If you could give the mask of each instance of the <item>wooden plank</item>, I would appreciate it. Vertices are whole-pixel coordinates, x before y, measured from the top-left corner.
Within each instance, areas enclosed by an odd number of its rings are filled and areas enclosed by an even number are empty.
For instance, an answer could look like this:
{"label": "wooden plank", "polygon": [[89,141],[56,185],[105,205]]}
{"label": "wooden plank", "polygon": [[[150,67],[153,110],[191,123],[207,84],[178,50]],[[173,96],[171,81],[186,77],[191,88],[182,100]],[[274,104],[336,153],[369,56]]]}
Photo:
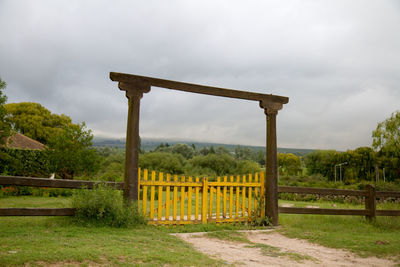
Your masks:
{"label": "wooden plank", "polygon": [[214,187],[210,186],[209,189],[210,194],[208,195],[210,195],[209,198],[209,218],[212,218],[213,201],[213,199]]}
{"label": "wooden plank", "polygon": [[[258,211],[257,210],[257,204],[259,203],[257,203],[259,192],[258,194],[259,188],[255,187],[254,190],[254,212]],[[258,174],[259,173],[255,173],[255,182],[258,182],[259,179]]]}
{"label": "wooden plank", "polygon": [[215,187],[219,186],[223,187],[227,186],[227,187],[231,186],[238,187],[236,186],[245,187],[258,187],[262,185],[260,183],[250,182],[246,182],[245,184],[236,182],[209,182],[209,186],[213,186]]}
{"label": "wooden plank", "polygon": [[294,214],[308,214],[329,215],[359,215],[364,216],[368,214],[368,210],[347,209],[332,209],[312,208],[308,208],[288,207],[279,207],[278,209],[279,213]]}
{"label": "wooden plank", "polygon": [[0,176],[0,185],[17,186],[26,186],[39,187],[60,188],[80,189],[84,186],[89,189],[93,188],[95,184],[100,183],[115,187],[117,189],[123,189],[124,183],[120,182],[113,182],[95,181],[73,180],[54,179],[44,178],[25,177],[13,176]]}
{"label": "wooden plank", "polygon": [[207,178],[204,178],[203,180],[202,197],[202,203],[201,220],[203,224],[207,223],[207,203],[208,187]]}
{"label": "wooden plank", "polygon": [[375,196],[376,191],[374,186],[369,184],[367,185],[366,186],[366,190],[368,194],[369,195],[365,197],[365,208],[368,212],[367,216],[366,214],[366,219],[370,221],[374,220],[376,217],[376,194]]}
{"label": "wooden plank", "polygon": [[[180,220],[184,220],[184,212],[185,196],[185,187],[181,187],[181,191],[180,208]],[[181,178],[181,182],[185,183],[185,176],[182,176]]]}
{"label": "wooden plank", "polygon": [[172,181],[143,181],[142,180],[141,185],[154,186],[160,186],[158,185],[167,186],[172,186],[185,187],[189,186],[194,187],[201,187],[202,185],[202,183],[192,182]]}
{"label": "wooden plank", "polygon": [[[265,188],[265,174],[263,170],[261,173],[260,171],[260,185],[261,183],[260,192],[260,203],[263,205],[265,205],[264,188]],[[265,216],[265,208],[263,207],[261,207],[261,217]]]}
{"label": "wooden plank", "polygon": [[[143,210],[143,215],[145,215],[146,217],[147,211],[147,188],[148,188],[147,186],[143,186],[143,200],[142,204]],[[143,182],[147,181],[148,179],[148,170],[146,169],[145,168],[144,173]]]}
{"label": "wooden plank", "polygon": [[361,190],[351,190],[339,189],[317,188],[302,187],[284,186],[279,186],[278,188],[278,192],[281,193],[290,193],[309,194],[330,195],[339,195],[358,196],[367,196],[367,191]]}
{"label": "wooden plank", "polygon": [[288,97],[280,96],[269,94],[256,93],[252,92],[235,90],[223,88],[207,86],[189,83],[168,80],[150,77],[121,73],[114,72],[110,72],[110,79],[114,81],[137,84],[148,84],[151,86],[153,86],[175,90],[209,95],[233,98],[248,100],[259,101],[267,101],[277,103],[284,104],[288,103],[289,99]]}
{"label": "wooden plank", "polygon": [[[187,212],[187,216],[188,220],[191,220],[192,212],[192,187],[189,186],[188,189],[188,201]],[[192,182],[192,177],[190,177],[188,178],[189,182]]]}
{"label": "wooden plank", "polygon": [[[231,186],[230,185],[229,192],[229,218],[232,218],[233,214],[233,202],[234,188]],[[230,176],[230,182],[233,182],[234,177],[232,176]]]}
{"label": "wooden plank", "polygon": [[400,192],[383,191],[377,191],[376,193],[376,197],[381,198],[400,198]]}
{"label": "wooden plank", "polygon": [[376,210],[376,215],[379,216],[400,216],[400,210]]}
{"label": "wooden plank", "polygon": [[[195,190],[195,220],[198,220],[199,218],[199,191],[200,191],[199,187],[196,187]],[[196,182],[199,182],[199,177],[196,177]]]}
{"label": "wooden plank", "polygon": [[[157,216],[157,220],[161,220],[162,216],[162,207],[163,191],[163,186],[158,186],[158,201]],[[159,174],[159,181],[163,181],[163,174],[161,171]]]}
{"label": "wooden plank", "polygon": [[[150,193],[150,219],[153,220],[154,218],[154,213],[155,191],[155,186],[151,186]],[[155,171],[152,171],[151,174],[151,180],[154,181],[155,181],[155,177],[156,175]]]}
{"label": "wooden plank", "polygon": [[[223,188],[223,218],[226,218],[227,212],[227,207],[226,203],[227,197],[227,188],[225,185]],[[224,183],[228,182],[227,181],[227,176],[224,176]]]}
{"label": "wooden plank", "polygon": [[[170,186],[167,186],[166,189],[166,207],[165,216],[166,220],[169,220],[170,214]],[[167,174],[166,179],[168,181],[170,181],[170,174]]]}
{"label": "wooden plank", "polygon": [[74,216],[75,210],[74,208],[0,208],[0,216]]}
{"label": "wooden plank", "polygon": [[[252,187],[249,187],[248,190],[248,216],[252,215],[251,214],[252,206]],[[251,184],[252,180],[252,174],[249,174],[249,181]]]}
{"label": "wooden plank", "polygon": [[[246,201],[246,188],[244,185],[242,188],[242,217],[244,217],[246,212],[245,199]],[[246,177],[247,176],[243,175],[243,185],[247,184],[246,183]]]}
{"label": "wooden plank", "polygon": [[[178,191],[178,187],[176,186],[174,186],[173,199],[173,220],[177,220],[177,207]],[[176,175],[174,175],[174,181],[177,182],[178,180],[178,176]]]}
{"label": "wooden plank", "polygon": [[[240,193],[240,187],[238,187],[240,186],[236,187],[236,204],[235,217],[239,217],[239,213]],[[241,182],[240,181],[240,177],[241,176],[237,175],[236,180],[237,183]]]}
{"label": "wooden plank", "polygon": [[[219,219],[220,215],[220,203],[221,193],[220,186],[217,187],[216,202],[216,218]],[[220,182],[220,177],[217,177],[217,182]]]}

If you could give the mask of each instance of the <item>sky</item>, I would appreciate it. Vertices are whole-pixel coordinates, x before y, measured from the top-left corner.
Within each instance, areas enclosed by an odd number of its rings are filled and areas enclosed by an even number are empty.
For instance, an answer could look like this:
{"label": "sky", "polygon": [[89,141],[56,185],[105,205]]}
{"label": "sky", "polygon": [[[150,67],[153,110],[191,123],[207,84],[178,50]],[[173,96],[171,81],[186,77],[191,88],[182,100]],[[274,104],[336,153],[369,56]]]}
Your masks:
{"label": "sky", "polygon": [[[95,136],[122,138],[126,135],[127,98],[109,78],[109,72],[120,72],[227,88],[286,96],[290,99],[277,116],[278,147],[347,150],[372,144],[371,134],[378,124],[400,108],[400,1],[330,1],[326,0],[270,1],[194,1],[188,0],[172,1],[30,1],[0,0],[0,77],[7,82],[6,94],[9,102],[39,102],[54,113],[69,115],[76,124],[84,120]],[[143,96],[141,103],[140,134],[142,138],[162,138],[249,145],[265,145],[265,115],[256,102],[200,95],[157,88],[152,88],[151,92]]]}

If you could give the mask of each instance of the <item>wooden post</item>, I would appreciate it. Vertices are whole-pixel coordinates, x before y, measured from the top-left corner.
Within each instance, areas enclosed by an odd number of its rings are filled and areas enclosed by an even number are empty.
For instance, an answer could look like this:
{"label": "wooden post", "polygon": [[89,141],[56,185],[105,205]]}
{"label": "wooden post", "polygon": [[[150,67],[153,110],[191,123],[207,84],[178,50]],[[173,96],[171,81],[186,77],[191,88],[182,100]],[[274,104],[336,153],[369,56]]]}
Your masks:
{"label": "wooden post", "polygon": [[372,221],[376,219],[376,191],[374,186],[369,184],[367,185],[366,186],[367,195],[365,198],[365,208],[368,212],[368,215],[366,215],[366,219],[369,221]]}
{"label": "wooden post", "polygon": [[278,111],[283,107],[281,105],[267,101],[260,101],[260,107],[263,108],[266,116],[266,160],[266,168],[265,187],[264,191],[265,201],[265,215],[270,218],[271,221],[274,226],[278,226],[278,178],[277,155],[277,145],[276,122],[276,118]]}
{"label": "wooden post", "polygon": [[144,93],[150,92],[150,84],[143,82],[129,83],[119,82],[119,89],[126,91],[126,96],[128,100],[129,107],[128,112],[127,133],[126,138],[126,156],[124,180],[124,198],[130,202],[134,200],[138,200],[138,169],[139,147],[139,123],[140,101]]}

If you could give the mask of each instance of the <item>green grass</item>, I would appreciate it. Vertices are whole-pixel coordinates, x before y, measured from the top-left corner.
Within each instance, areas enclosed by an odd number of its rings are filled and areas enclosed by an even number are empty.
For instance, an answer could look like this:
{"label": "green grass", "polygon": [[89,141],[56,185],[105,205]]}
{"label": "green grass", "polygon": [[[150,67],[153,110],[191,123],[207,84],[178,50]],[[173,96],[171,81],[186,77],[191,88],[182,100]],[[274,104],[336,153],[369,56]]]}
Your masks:
{"label": "green grass", "polygon": [[[225,237],[237,242],[246,242],[241,235],[225,230],[256,229],[250,226],[241,224],[224,224],[218,225],[212,224],[162,227],[142,226],[135,228],[87,227],[74,224],[73,219],[68,217],[0,217],[0,266],[29,264],[36,265],[41,262],[67,264],[72,262],[86,265],[92,262],[107,265],[146,265],[151,266],[166,265],[192,265],[196,266],[215,265],[223,264],[197,252],[193,248],[174,236],[168,234],[172,232],[207,232],[218,231],[209,235],[222,239]],[[303,238],[328,247],[348,249],[363,256],[393,257],[400,263],[400,217],[378,217],[375,223],[368,223],[362,216],[295,215],[280,214],[280,221],[281,227],[279,231],[290,237]],[[0,198],[0,207],[70,207],[70,198],[62,197],[39,197],[25,196]],[[283,201],[279,204],[291,203],[297,206],[313,205],[326,208],[352,208],[364,208],[363,205],[358,205],[324,202],[301,202]],[[399,204],[387,203],[377,205],[382,209],[399,209]],[[295,258],[299,255],[285,256]],[[268,252],[268,248],[259,248]],[[304,259],[300,254],[300,261]]]}
{"label": "green grass", "polygon": [[72,222],[72,218],[62,217],[58,218],[40,217],[5,217],[0,219],[0,266],[32,264],[36,265],[42,262],[67,264],[72,263],[85,265],[92,263],[111,265],[130,266],[140,265],[147,266],[158,266],[166,264],[172,266],[197,266],[220,265],[221,263],[195,251],[190,245],[164,231],[152,226],[143,226],[136,228],[87,227],[77,226]]}
{"label": "green grass", "polygon": [[[376,221],[371,223],[361,216],[341,216],[319,215],[300,215],[283,214],[279,215],[281,228],[279,231],[290,237],[307,239],[311,241],[328,247],[339,248],[344,248],[363,256],[391,257],[400,262],[400,217],[377,217]],[[323,208],[335,208],[332,203],[319,201],[317,202],[301,202],[283,201],[279,204],[288,203],[296,204],[293,206],[303,207],[307,205],[314,205]],[[356,205],[335,203],[336,208],[341,208],[364,209],[364,205]],[[399,204],[389,203],[378,204],[379,209],[399,209]]]}

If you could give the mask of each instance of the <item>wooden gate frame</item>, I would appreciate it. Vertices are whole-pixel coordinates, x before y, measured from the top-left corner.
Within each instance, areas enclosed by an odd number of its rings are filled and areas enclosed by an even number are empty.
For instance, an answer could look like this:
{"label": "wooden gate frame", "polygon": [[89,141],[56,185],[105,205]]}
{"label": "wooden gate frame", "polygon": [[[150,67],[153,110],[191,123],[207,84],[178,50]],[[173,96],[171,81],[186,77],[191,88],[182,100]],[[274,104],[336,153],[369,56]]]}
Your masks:
{"label": "wooden gate frame", "polygon": [[139,146],[139,127],[140,101],[144,93],[150,92],[152,86],[169,89],[194,93],[233,98],[247,100],[258,101],[266,116],[266,174],[264,194],[265,198],[265,215],[270,218],[273,225],[278,225],[278,187],[277,180],[278,176],[277,163],[277,147],[276,124],[276,116],[281,108],[290,101],[288,97],[269,94],[265,94],[207,86],[168,80],[123,73],[110,72],[110,80],[119,82],[118,86],[120,90],[125,91],[129,106],[128,111],[126,142],[126,158],[124,180],[124,197],[129,201],[138,200],[138,168]]}

